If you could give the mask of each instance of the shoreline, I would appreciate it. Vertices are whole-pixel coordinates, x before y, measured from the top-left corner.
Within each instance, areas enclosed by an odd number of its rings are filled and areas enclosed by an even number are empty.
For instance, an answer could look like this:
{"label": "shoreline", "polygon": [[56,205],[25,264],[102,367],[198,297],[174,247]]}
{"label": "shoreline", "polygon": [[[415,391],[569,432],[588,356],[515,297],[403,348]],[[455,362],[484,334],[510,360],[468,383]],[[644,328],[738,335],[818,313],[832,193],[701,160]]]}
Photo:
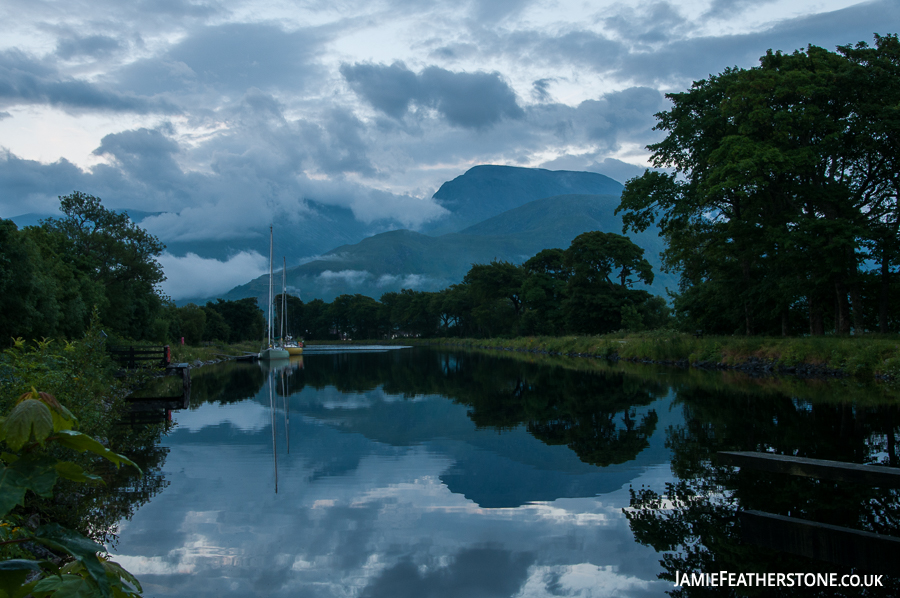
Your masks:
{"label": "shoreline", "polygon": [[621,361],[638,364],[651,364],[708,371],[721,370],[741,371],[756,376],[787,376],[812,379],[854,378],[890,382],[900,380],[900,339],[867,336],[853,337],[812,337],[790,338],[746,337],[702,337],[671,331],[653,331],[629,335],[624,333],[601,336],[523,337],[510,339],[406,338],[383,341],[343,341],[342,344],[367,344],[371,342],[511,351],[557,356],[601,358],[614,362]]}
{"label": "shoreline", "polygon": [[[702,361],[690,362],[686,359],[667,359],[657,360],[646,357],[621,357],[614,353],[610,355],[570,352],[566,353],[535,349],[529,349],[497,346],[457,344],[441,342],[438,346],[451,346],[467,349],[522,352],[552,356],[604,359],[611,362],[623,361],[634,364],[659,365],[688,369],[715,371],[727,370],[740,371],[755,376],[766,376],[787,375],[799,378],[817,379],[834,378],[848,378],[853,376],[841,368],[831,368],[817,363],[802,363],[795,365],[784,365],[775,360],[763,360],[751,358],[746,361],[733,363]],[[881,381],[893,381],[895,377],[885,374],[873,374],[873,379]],[[428,342],[413,342],[413,344],[429,346],[435,344]]]}
{"label": "shoreline", "polygon": [[[504,339],[479,339],[454,337],[377,339],[342,341],[309,341],[317,345],[336,346],[384,345],[443,346],[464,349],[482,349],[519,352],[555,356],[602,358],[612,362],[621,361],[638,364],[652,364],[709,371],[720,370],[740,371],[756,376],[786,376],[815,379],[855,378],[891,382],[900,381],[900,337],[873,335],[843,337],[837,336],[787,338],[783,337],[725,337],[694,335],[668,330],[658,330],[636,333],[615,333],[601,336],[523,337]],[[226,353],[246,351],[249,343],[236,344],[212,343],[205,347],[186,347],[180,352],[193,367],[234,359],[240,355],[226,356]]]}

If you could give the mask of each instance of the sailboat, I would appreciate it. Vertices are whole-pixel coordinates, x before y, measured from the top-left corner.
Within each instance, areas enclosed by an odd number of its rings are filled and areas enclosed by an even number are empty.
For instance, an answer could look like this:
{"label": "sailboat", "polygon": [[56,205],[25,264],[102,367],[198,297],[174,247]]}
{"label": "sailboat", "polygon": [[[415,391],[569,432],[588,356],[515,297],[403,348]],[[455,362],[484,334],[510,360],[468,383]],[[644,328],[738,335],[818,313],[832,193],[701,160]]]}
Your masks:
{"label": "sailboat", "polygon": [[270,258],[269,281],[268,306],[267,323],[267,346],[258,355],[259,360],[263,360],[268,361],[289,359],[290,355],[286,349],[273,345],[272,340],[272,325],[273,281],[272,261],[273,257],[273,230],[270,226]]}
{"label": "sailboat", "polygon": [[286,258],[283,258],[283,280],[282,303],[282,327],[281,334],[283,341],[283,346],[288,352],[290,356],[302,355],[303,347],[303,343],[297,341],[290,336],[285,336],[285,327],[287,310],[286,289]]}

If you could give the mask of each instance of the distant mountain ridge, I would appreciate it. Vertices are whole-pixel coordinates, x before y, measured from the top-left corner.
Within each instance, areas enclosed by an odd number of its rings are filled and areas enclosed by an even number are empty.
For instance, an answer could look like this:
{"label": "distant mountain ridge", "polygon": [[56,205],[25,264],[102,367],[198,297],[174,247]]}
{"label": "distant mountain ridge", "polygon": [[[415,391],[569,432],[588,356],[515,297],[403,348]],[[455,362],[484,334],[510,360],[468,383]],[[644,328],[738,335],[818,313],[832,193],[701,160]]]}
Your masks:
{"label": "distant mountain ridge", "polygon": [[604,175],[591,172],[567,171],[556,171],[508,166],[480,165],[470,169],[463,174],[443,184],[433,196],[438,203],[449,211],[448,215],[424,225],[421,230],[428,234],[437,235],[461,231],[465,228],[534,200],[558,195],[620,195],[623,189],[622,184]]}
{"label": "distant mountain ridge", "polygon": [[[565,249],[578,234],[594,230],[621,233],[621,219],[614,214],[619,198],[614,195],[561,195],[532,201],[454,233],[432,236],[407,230],[392,231],[372,236],[358,243],[335,248],[314,261],[287,270],[288,290],[306,301],[316,297],[331,302],[339,294],[363,294],[378,298],[386,292],[409,288],[424,291],[436,291],[461,281],[473,263],[487,263],[495,259],[520,263],[543,249],[556,247]],[[664,296],[666,287],[675,288],[676,278],[659,272],[659,254],[664,245],[654,229],[630,237],[645,250],[645,255],[654,266],[656,277],[649,291]],[[225,293],[222,298],[232,300],[250,296],[259,298],[266,297],[268,281],[266,275]]]}

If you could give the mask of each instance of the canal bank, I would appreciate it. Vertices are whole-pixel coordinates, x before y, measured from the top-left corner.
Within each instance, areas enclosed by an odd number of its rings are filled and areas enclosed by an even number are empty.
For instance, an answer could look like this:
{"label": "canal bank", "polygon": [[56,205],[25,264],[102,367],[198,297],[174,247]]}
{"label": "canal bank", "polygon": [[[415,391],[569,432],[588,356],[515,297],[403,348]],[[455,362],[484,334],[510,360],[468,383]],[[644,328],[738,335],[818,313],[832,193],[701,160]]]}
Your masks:
{"label": "canal bank", "polygon": [[588,357],[709,370],[737,370],[757,375],[788,375],[807,378],[851,377],[889,381],[900,380],[900,338],[886,335],[836,336],[789,338],[731,336],[708,336],[664,330],[639,333],[620,333],[598,336],[524,337],[505,339],[470,339],[450,338],[397,340],[403,344],[448,346],[462,348],[485,349],[580,357]]}

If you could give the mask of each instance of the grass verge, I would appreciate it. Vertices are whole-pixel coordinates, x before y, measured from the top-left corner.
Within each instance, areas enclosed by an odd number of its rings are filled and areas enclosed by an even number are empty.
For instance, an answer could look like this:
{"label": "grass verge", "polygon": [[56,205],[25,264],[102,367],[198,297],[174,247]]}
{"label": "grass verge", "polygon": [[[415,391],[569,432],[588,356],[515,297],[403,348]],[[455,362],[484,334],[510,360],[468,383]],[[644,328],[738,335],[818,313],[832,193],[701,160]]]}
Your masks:
{"label": "grass verge", "polygon": [[434,344],[460,346],[470,348],[484,347],[541,352],[566,355],[588,355],[637,361],[648,360],[656,362],[684,362],[695,367],[734,367],[750,363],[758,363],[777,369],[808,367],[837,370],[856,377],[900,379],[900,337],[893,335],[831,336],[788,338],[777,337],[697,336],[670,330],[658,330],[639,333],[618,333],[598,336],[576,335],[557,337],[526,337],[507,339],[466,339],[452,338],[430,339],[401,339],[403,344]]}

